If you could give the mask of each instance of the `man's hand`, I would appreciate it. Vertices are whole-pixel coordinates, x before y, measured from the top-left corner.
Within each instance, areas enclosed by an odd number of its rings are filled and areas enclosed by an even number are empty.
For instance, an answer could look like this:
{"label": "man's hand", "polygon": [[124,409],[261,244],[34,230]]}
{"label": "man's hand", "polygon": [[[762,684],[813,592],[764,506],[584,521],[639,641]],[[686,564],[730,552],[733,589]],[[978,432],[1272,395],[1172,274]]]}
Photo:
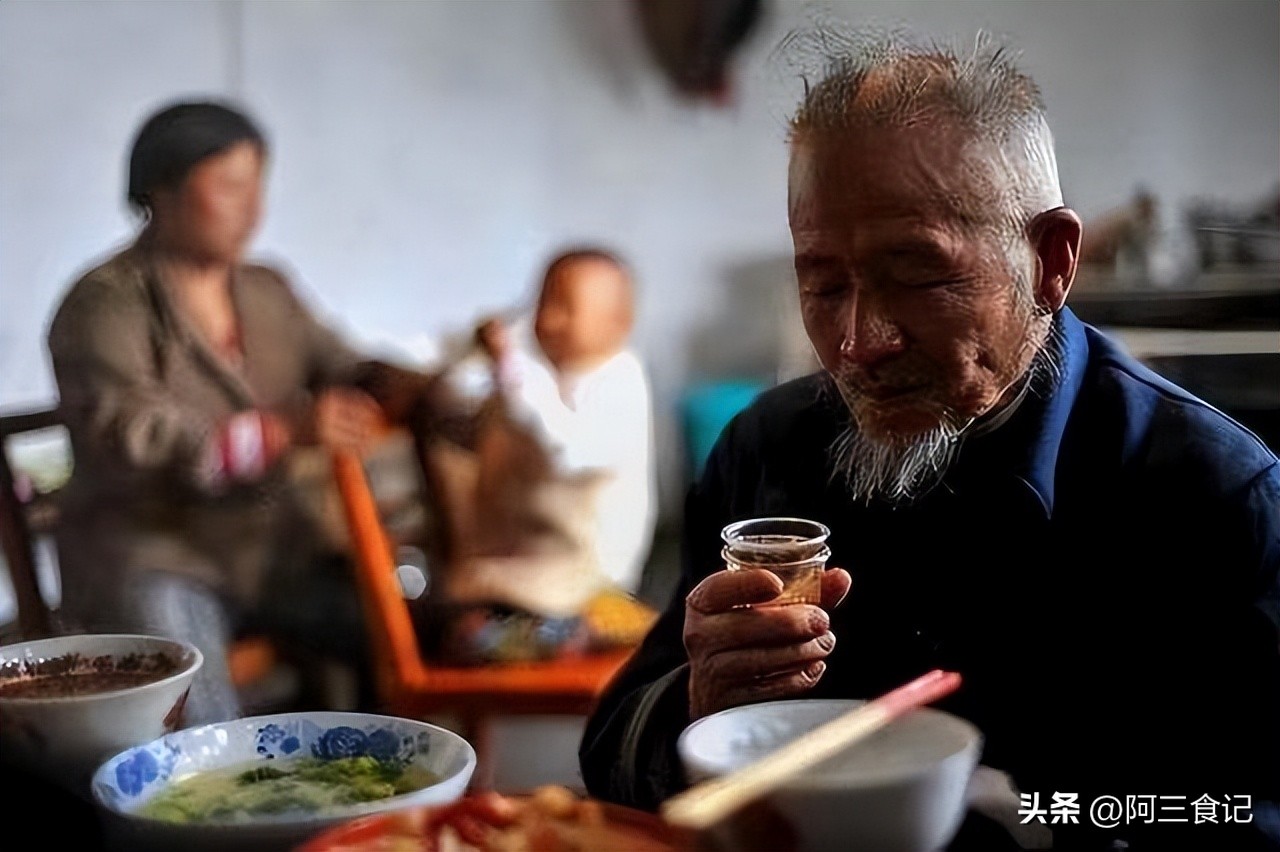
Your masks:
{"label": "man's hand", "polygon": [[836,645],[826,610],[838,605],[850,589],[851,576],[841,568],[828,569],[822,577],[822,607],[804,604],[764,606],[784,589],[780,578],[765,569],[723,570],[704,579],[687,597],[684,642],[690,662],[690,720],[740,704],[788,697],[813,688],[825,670],[824,660]]}
{"label": "man's hand", "polygon": [[381,409],[373,398],[362,391],[351,388],[338,387],[325,390],[316,402],[314,417],[314,433],[317,442],[325,447],[338,450],[361,451],[378,435],[383,419]]}

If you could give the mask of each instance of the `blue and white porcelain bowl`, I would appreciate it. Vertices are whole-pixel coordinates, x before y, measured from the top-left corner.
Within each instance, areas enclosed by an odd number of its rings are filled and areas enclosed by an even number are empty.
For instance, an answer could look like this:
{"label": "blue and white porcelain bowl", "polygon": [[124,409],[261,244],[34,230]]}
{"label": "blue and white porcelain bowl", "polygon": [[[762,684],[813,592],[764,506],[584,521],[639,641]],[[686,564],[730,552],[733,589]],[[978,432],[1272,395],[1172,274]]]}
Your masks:
{"label": "blue and white porcelain bowl", "polygon": [[[476,766],[476,752],[464,738],[439,726],[404,718],[352,712],[295,712],[247,718],[186,729],[117,754],[99,767],[92,780],[92,796],[102,812],[112,848],[135,850],[256,850],[289,850],[325,828],[359,817],[417,806],[448,803],[462,797]],[[141,815],[141,808],[162,790],[194,773],[260,761],[265,766],[276,760],[308,756],[327,759],[364,756],[418,766],[440,780],[418,790],[375,801],[329,808],[318,814],[284,814],[254,817],[243,821],[211,823],[171,823]]]}

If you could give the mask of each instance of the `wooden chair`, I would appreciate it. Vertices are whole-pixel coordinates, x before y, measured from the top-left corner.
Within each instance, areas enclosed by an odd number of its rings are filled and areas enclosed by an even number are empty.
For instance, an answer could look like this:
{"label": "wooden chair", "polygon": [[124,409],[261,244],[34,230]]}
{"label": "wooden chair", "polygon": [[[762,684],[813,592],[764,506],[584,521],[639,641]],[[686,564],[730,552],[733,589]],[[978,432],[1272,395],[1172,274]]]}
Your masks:
{"label": "wooden chair", "polygon": [[334,454],[335,478],[349,526],[355,567],[368,625],[376,686],[385,713],[416,718],[442,714],[455,718],[477,751],[479,764],[471,786],[482,789],[492,784],[489,724],[494,718],[535,714],[582,715],[589,713],[601,691],[632,652],[628,648],[577,659],[455,667],[430,663],[422,657],[410,611],[397,579],[392,544],[386,531],[361,458],[351,453]]}
{"label": "wooden chair", "polygon": [[[39,537],[50,534],[58,519],[58,492],[28,494],[20,487],[9,453],[9,442],[12,437],[60,427],[62,422],[55,406],[6,413],[0,416],[0,541],[14,591],[17,608],[17,624],[9,626],[4,642],[26,641],[58,635],[64,631],[55,608],[49,606],[39,586],[35,543]],[[273,643],[264,636],[247,636],[235,642],[229,652],[229,666],[234,684],[242,691],[252,689],[277,671],[282,661]]]}
{"label": "wooden chair", "polygon": [[46,603],[39,585],[35,542],[36,536],[50,530],[56,519],[56,500],[53,494],[28,496],[20,493],[16,476],[9,457],[8,442],[11,437],[57,427],[60,423],[56,409],[46,408],[0,415],[0,542],[8,568],[17,606],[17,638],[27,640],[49,637],[56,632],[54,615]]}

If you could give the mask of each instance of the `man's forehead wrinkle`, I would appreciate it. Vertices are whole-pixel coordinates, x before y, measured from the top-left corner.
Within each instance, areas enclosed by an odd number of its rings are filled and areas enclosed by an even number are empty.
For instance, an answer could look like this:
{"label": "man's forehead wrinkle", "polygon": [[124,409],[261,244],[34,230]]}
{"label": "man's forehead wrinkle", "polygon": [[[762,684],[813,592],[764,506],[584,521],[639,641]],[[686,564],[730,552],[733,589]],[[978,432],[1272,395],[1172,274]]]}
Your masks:
{"label": "man's forehead wrinkle", "polygon": [[970,233],[965,229],[936,221],[915,218],[890,218],[875,220],[851,227],[841,227],[842,221],[838,218],[829,226],[819,223],[807,223],[796,226],[793,231],[797,261],[800,265],[813,268],[846,262],[854,257],[867,261],[888,262],[907,257],[924,262],[946,264],[965,255],[973,243]]}
{"label": "man's forehead wrinkle", "polygon": [[847,132],[824,134],[822,139],[812,137],[793,157],[809,161],[792,168],[792,203],[807,206],[807,210],[793,210],[793,224],[798,224],[818,213],[830,219],[875,211],[879,218],[934,219],[966,227],[980,227],[1002,223],[1002,210],[1009,205],[1012,183],[977,145],[965,142],[952,154],[928,141],[922,131],[897,131],[882,138],[894,145],[893,135],[902,140],[895,155],[910,158],[907,168],[892,165],[894,184],[887,193],[879,167]]}

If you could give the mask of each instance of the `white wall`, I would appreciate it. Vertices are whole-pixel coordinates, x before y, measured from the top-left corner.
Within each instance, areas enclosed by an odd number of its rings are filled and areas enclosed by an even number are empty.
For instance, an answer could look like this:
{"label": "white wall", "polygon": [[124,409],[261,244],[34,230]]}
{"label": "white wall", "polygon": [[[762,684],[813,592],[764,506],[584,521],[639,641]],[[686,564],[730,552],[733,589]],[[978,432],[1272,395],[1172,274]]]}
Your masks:
{"label": "white wall", "polygon": [[[744,316],[750,334],[731,336],[721,331],[786,270],[784,119],[794,87],[782,85],[767,60],[774,42],[810,14],[803,5],[780,2],[743,55],[737,103],[726,110],[677,103],[647,64],[625,0],[546,2],[33,2],[0,2],[0,406],[42,402],[54,393],[42,343],[45,321],[74,273],[128,237],[133,227],[122,200],[126,150],[138,122],[160,103],[179,96],[226,93],[243,99],[268,129],[274,150],[267,221],[256,246],[260,254],[288,265],[315,306],[361,340],[425,352],[431,340],[527,294],[548,254],[566,240],[613,243],[634,262],[643,289],[637,345],[651,363],[659,404],[665,511],[678,508],[681,482],[674,404],[683,384],[721,351],[767,350],[770,323]],[[928,34],[967,37],[980,25],[1009,37],[1044,90],[1059,143],[1059,157],[1067,198],[1086,216],[1123,201],[1138,182],[1151,187],[1170,210],[1198,193],[1236,201],[1259,198],[1280,180],[1280,6],[1274,2],[951,2],[846,2],[820,6],[837,19],[908,22]]]}

